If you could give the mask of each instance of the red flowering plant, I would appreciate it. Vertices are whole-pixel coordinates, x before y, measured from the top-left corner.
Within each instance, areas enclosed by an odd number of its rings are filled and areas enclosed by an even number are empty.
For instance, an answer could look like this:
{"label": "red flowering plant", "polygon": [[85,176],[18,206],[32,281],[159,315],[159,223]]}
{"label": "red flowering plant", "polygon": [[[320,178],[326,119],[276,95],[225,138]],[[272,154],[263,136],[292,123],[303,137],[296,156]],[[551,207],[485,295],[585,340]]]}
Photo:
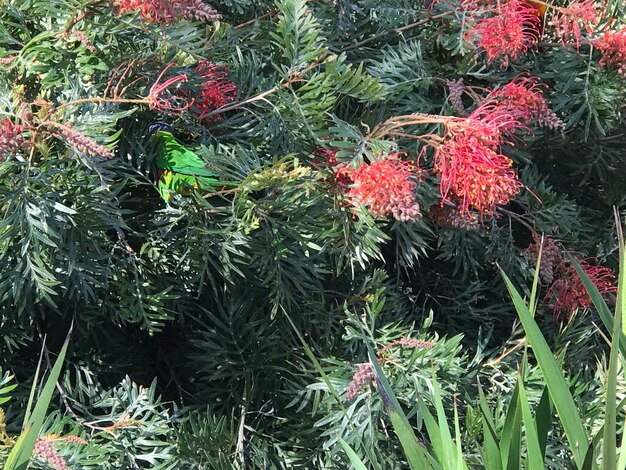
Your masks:
{"label": "red flowering plant", "polygon": [[[533,233],[533,242],[525,249],[524,254],[527,259],[536,263],[541,246],[541,263],[539,269],[539,276],[541,283],[548,286],[544,299],[547,302],[552,303],[554,319],[560,321],[565,321],[569,319],[574,311],[579,308],[586,309],[591,306],[592,301],[580,277],[571,261],[563,256],[564,250],[560,243],[550,237],[545,237],[542,244],[541,238]],[[576,259],[577,262],[601,294],[608,294],[616,292],[615,277],[609,268],[599,265],[594,257],[585,259]]]}
{"label": "red flowering plant", "polygon": [[171,24],[183,20],[217,21],[221,19],[221,15],[216,11],[201,0],[114,0],[113,3],[117,9],[119,16],[128,13],[138,12],[143,20],[149,23],[157,23],[163,25]]}
{"label": "red flowering plant", "polygon": [[218,122],[223,118],[218,114],[212,113],[216,110],[223,107],[232,102],[236,99],[238,92],[236,85],[229,79],[228,70],[225,66],[212,63],[206,60],[201,60],[195,69],[198,78],[202,80],[200,84],[200,88],[191,110],[200,122],[207,124],[210,123]]}
{"label": "red flowering plant", "polygon": [[601,18],[601,9],[599,4],[594,0],[581,0],[575,1],[564,7],[555,8],[555,12],[552,16],[552,20],[555,30],[555,34],[563,44],[572,39],[575,41],[576,50],[578,51],[583,40],[582,33],[584,30],[588,36],[592,36],[597,25]]}
{"label": "red flowering plant", "polygon": [[[483,9],[487,11],[487,17],[475,19],[476,25],[468,32],[468,40],[485,53],[489,63],[501,59],[503,68],[507,68],[511,60],[515,61],[537,42],[540,30],[540,19],[535,8],[531,4],[524,0],[495,1],[481,2],[470,0],[471,3],[479,5],[482,3]],[[471,14],[472,8],[468,8]]]}
{"label": "red flowering plant", "polygon": [[616,32],[606,31],[602,37],[601,37],[594,42],[594,47],[600,51],[602,55],[598,65],[608,67],[612,66],[616,67],[619,73],[626,76],[626,27]]}
{"label": "red flowering plant", "polygon": [[417,167],[412,163],[400,158],[401,154],[396,153],[383,156],[369,163],[361,163],[355,168],[347,166],[341,166],[337,172],[338,178],[346,178],[353,182],[345,193],[347,198],[354,207],[365,206],[372,215],[378,217],[386,217],[391,216],[397,220],[404,221],[412,221],[417,219],[421,214],[419,205],[415,198]]}
{"label": "red flowering plant", "polygon": [[[461,214],[471,217],[471,212],[476,212],[481,220],[495,215],[497,206],[508,204],[519,192],[522,186],[512,165],[514,161],[501,153],[502,146],[514,146],[522,135],[532,133],[530,126],[535,124],[553,128],[562,128],[564,124],[549,107],[538,82],[535,78],[519,77],[492,91],[481,105],[466,117],[435,116],[420,114],[393,117],[377,126],[372,133],[373,137],[393,136],[410,137],[423,141],[435,149],[433,160],[433,173],[440,178],[441,204],[454,203]],[[440,123],[444,129],[443,136],[408,134],[400,129],[408,125]]]}
{"label": "red flowering plant", "polygon": [[[555,320],[567,320],[577,308],[588,309],[591,305],[592,301],[580,277],[572,264],[568,260],[564,260],[557,269],[558,276],[547,290],[544,300],[553,302],[553,309]],[[592,259],[586,259],[584,260],[577,260],[581,267],[601,294],[607,294],[616,292],[615,277],[609,268],[591,263],[597,261]]]}

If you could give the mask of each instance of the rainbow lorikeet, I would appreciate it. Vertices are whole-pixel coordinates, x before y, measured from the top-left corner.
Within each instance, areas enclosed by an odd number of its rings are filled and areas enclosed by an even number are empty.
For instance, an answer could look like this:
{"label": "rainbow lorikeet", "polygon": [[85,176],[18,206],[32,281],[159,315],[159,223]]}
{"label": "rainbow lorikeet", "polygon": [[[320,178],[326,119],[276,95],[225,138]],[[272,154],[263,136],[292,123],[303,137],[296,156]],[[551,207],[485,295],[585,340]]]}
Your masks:
{"label": "rainbow lorikeet", "polygon": [[188,195],[195,189],[208,192],[217,191],[229,186],[237,186],[236,182],[227,182],[219,180],[217,175],[208,169],[204,160],[196,154],[182,145],[175,137],[170,126],[160,121],[150,126],[151,139],[156,143],[156,154],[155,163],[157,170],[157,185],[162,198],[168,203],[175,194]]}

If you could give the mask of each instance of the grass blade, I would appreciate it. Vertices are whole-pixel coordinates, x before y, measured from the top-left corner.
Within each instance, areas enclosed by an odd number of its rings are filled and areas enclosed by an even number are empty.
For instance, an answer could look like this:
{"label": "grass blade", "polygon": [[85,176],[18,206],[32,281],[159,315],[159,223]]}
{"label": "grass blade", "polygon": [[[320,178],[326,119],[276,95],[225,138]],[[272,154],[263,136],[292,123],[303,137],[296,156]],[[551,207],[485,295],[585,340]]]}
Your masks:
{"label": "grass blade", "polygon": [[28,422],[26,422],[23,431],[8,457],[4,469],[7,470],[25,470],[32,455],[33,450],[46,416],[47,410],[61,372],[69,343],[71,328],[70,329],[49,376],[46,381],[36,402],[32,412],[29,416]]}
{"label": "grass blade", "polygon": [[341,446],[348,457],[353,466],[355,470],[367,470],[365,465],[356,453],[348,443],[340,437],[337,438]]}
{"label": "grass blade", "polygon": [[552,409],[548,389],[545,387],[536,411],[536,426],[540,448],[540,454],[542,458],[545,456],[549,432],[551,427],[552,413]]}
{"label": "grass blade", "polygon": [[377,387],[382,399],[383,403],[392,423],[395,432],[399,439],[411,470],[419,470],[434,469],[429,460],[427,451],[417,439],[410,425],[381,368],[372,347],[368,344],[368,349],[370,361],[374,369]]}
{"label": "grass blade", "polygon": [[514,388],[511,400],[507,411],[500,444],[502,463],[503,468],[511,469],[512,470],[521,468],[521,413],[519,399],[519,381]]}
{"label": "grass blade", "polygon": [[486,470],[502,470],[502,466],[501,451],[499,445],[499,440],[495,428],[494,418],[489,407],[484,393],[479,383],[478,389],[479,395],[479,403],[482,415],[482,419],[484,442],[483,457]]}
{"label": "grass blade", "polygon": [[519,390],[519,400],[526,439],[527,452],[525,469],[530,470],[544,470],[543,454],[540,443],[538,431],[530,407],[521,376],[518,376]]}
{"label": "grass blade", "polygon": [[529,343],[532,348],[545,380],[551,398],[563,427],[576,463],[580,467],[587,452],[588,445],[587,436],[579,415],[578,410],[565,379],[539,327],[532,316],[519,293],[505,273],[501,270],[502,274],[527,337]]}
{"label": "grass blade", "polygon": [[617,402],[617,398],[619,350],[619,342],[622,335],[622,325],[623,303],[625,300],[624,293],[626,274],[624,267],[624,258],[626,251],[623,245],[620,245],[620,270],[618,280],[618,289],[616,309],[613,321],[612,340],[607,377],[606,392],[606,410],[604,428],[602,458],[602,469],[607,470],[616,470],[616,449],[617,443],[616,439],[617,427],[616,421],[617,417],[617,411],[615,405]]}

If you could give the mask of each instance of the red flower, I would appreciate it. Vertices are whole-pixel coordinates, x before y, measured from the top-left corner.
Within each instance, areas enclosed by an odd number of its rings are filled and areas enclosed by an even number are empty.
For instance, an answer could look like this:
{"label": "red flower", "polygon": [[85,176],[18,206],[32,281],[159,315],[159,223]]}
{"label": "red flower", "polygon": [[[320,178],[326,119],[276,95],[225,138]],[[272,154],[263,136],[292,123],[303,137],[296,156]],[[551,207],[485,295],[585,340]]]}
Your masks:
{"label": "red flower", "polygon": [[168,69],[175,64],[168,64],[161,72],[150,89],[147,99],[148,99],[150,109],[155,109],[162,112],[181,112],[188,108],[192,105],[193,100],[189,101],[185,100],[181,102],[177,102],[175,97],[170,96],[168,99],[162,95],[173,85],[180,82],[183,83],[188,80],[187,75],[181,74],[171,77],[160,83],[161,79]]}
{"label": "red flower", "polygon": [[5,119],[0,122],[0,161],[3,161],[6,156],[14,154],[21,151],[26,151],[28,146],[28,141],[22,137],[24,130],[24,126],[13,124],[9,119]]}
{"label": "red flower", "polygon": [[510,59],[515,60],[537,41],[539,35],[540,21],[535,8],[523,0],[510,0],[505,2],[498,1],[493,11],[493,16],[481,20],[470,32],[470,37],[478,37],[478,45],[486,52],[489,63],[501,58],[503,59],[503,67],[507,67]]}
{"label": "red flower", "polygon": [[365,205],[369,210],[371,214],[377,217],[386,217],[391,215],[396,219],[402,221],[409,221],[417,219],[421,215],[419,206],[415,199],[416,182],[412,178],[414,174],[414,165],[409,162],[401,160],[397,154],[390,154],[369,164],[363,163],[357,169],[344,167],[337,171],[338,177],[346,177],[353,181],[353,184],[346,194],[353,205]]}
{"label": "red flower", "polygon": [[594,43],[594,47],[602,52],[602,57],[598,64],[605,66],[616,66],[619,72],[625,76],[626,76],[626,27],[617,32],[605,32],[604,36],[598,39]]}
{"label": "red flower", "polygon": [[[559,320],[568,319],[577,308],[587,309],[591,306],[592,301],[574,267],[570,262],[564,260],[559,269],[560,275],[552,284],[546,293],[546,299],[554,299],[553,311],[555,319]],[[580,260],[579,264],[601,294],[612,293],[617,290],[614,284],[615,277],[608,268],[601,266],[589,264],[586,260]]]}
{"label": "red flower", "polygon": [[517,116],[518,120],[527,124],[536,124],[555,129],[564,127],[564,123],[549,107],[536,78],[532,77],[518,77],[507,84],[493,91],[489,96],[490,99],[497,101],[497,106],[502,110],[511,115]]}
{"label": "red flower", "polygon": [[513,162],[507,157],[496,152],[492,136],[484,133],[480,121],[472,123],[471,122],[460,132],[454,131],[450,133],[444,143],[437,148],[434,159],[433,171],[440,176],[440,189],[443,201],[456,200],[460,214],[469,214],[471,209],[476,210],[481,217],[494,215],[496,205],[507,205],[518,193],[521,186],[516,173],[511,167]]}
{"label": "red flower", "polygon": [[582,38],[582,28],[586,31],[588,35],[591,35],[600,18],[600,6],[593,0],[580,0],[572,3],[566,7],[558,8],[553,18],[553,22],[558,36],[563,43],[569,38],[573,37],[576,43],[576,49],[579,49]]}
{"label": "red flower", "polygon": [[175,23],[181,20],[186,20],[217,21],[221,19],[221,15],[212,8],[207,5],[201,0],[115,0],[114,3],[120,15],[130,12],[139,12],[143,20],[152,23],[158,23],[164,25]]}
{"label": "red flower", "polygon": [[199,63],[196,69],[200,76],[206,80],[202,85],[198,96],[195,101],[194,112],[200,121],[211,122],[216,122],[222,119],[218,114],[211,115],[212,112],[235,100],[238,90],[234,83],[228,79],[228,72],[226,67],[214,64],[204,60]]}

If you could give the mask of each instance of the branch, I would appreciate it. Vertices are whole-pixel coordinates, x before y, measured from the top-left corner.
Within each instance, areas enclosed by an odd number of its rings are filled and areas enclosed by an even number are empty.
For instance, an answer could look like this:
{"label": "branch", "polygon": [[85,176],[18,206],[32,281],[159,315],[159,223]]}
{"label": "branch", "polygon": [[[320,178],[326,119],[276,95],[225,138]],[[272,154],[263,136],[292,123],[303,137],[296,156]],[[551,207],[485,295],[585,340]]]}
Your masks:
{"label": "branch", "polygon": [[418,21],[402,27],[394,29],[381,32],[374,35],[368,38],[341,49],[341,52],[345,52],[350,50],[355,49],[363,45],[371,42],[381,38],[389,34],[394,33],[400,35],[405,31],[415,28],[428,23],[430,21],[446,17],[446,16],[450,15],[450,11],[436,15],[432,16],[427,12],[427,18],[422,19]]}

